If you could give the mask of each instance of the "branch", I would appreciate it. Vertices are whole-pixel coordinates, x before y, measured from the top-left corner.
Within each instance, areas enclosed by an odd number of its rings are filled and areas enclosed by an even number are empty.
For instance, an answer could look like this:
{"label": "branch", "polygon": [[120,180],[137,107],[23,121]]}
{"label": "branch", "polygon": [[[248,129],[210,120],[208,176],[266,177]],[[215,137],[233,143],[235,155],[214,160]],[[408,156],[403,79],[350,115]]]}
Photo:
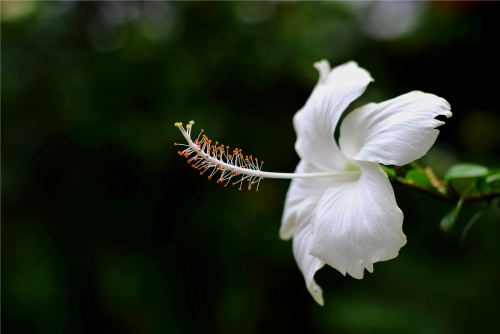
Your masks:
{"label": "branch", "polygon": [[[413,181],[405,179],[402,177],[397,177],[396,181],[408,187],[420,192],[425,193],[432,196],[452,204],[456,204],[460,200],[461,196],[454,188],[450,193],[444,194],[432,189],[422,187],[414,183]],[[490,201],[495,198],[500,197],[500,193],[488,192],[489,193],[472,194],[465,196],[463,200],[463,205],[466,205],[475,202],[483,200]]]}
{"label": "branch", "polygon": [[457,203],[460,198],[460,197],[443,194],[435,190],[434,190],[427,188],[422,187],[414,183],[413,181],[405,179],[402,177],[397,177],[396,180],[400,183],[408,187],[420,192],[425,193],[432,196],[440,199],[450,203]]}

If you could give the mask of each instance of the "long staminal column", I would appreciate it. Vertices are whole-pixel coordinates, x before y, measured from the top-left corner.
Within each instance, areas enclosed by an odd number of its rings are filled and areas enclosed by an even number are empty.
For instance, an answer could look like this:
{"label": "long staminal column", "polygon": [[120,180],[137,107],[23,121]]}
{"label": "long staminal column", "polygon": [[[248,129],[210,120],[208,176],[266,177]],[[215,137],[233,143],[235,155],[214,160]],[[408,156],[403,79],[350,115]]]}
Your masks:
{"label": "long staminal column", "polygon": [[184,128],[181,122],[175,123],[187,141],[187,145],[175,143],[174,145],[187,147],[183,151],[179,151],[178,154],[186,158],[191,167],[199,171],[201,175],[208,173],[208,179],[212,179],[219,171],[220,173],[217,183],[223,183],[225,188],[233,177],[242,176],[238,181],[232,183],[232,185],[239,185],[239,190],[242,190],[243,182],[248,182],[248,190],[251,190],[252,186],[256,184],[256,192],[260,183],[264,178],[280,178],[284,179],[301,178],[335,178],[345,181],[354,181],[360,176],[360,171],[329,172],[321,173],[282,173],[264,172],[261,170],[264,163],[262,160],[259,165],[258,159],[251,156],[244,156],[241,149],[236,148],[230,152],[230,147],[217,142],[213,143],[204,133],[203,128],[195,141],[191,140],[191,132],[194,121],[190,121]]}

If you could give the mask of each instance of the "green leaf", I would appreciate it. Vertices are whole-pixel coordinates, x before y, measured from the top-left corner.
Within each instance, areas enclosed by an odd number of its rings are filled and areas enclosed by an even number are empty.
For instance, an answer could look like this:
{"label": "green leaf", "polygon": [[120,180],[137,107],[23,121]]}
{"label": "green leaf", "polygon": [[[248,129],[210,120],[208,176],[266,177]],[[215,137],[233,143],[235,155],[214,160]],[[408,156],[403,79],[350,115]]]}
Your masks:
{"label": "green leaf", "polygon": [[408,171],[405,176],[406,179],[412,182],[421,187],[430,189],[434,189],[428,177],[427,173],[423,170],[420,170],[415,169]]}
{"label": "green leaf", "polygon": [[478,193],[478,194],[482,193],[486,193],[491,191],[491,187],[490,186],[486,181],[484,177],[483,178],[477,179],[475,182],[475,186],[472,187],[470,192],[471,194]]}
{"label": "green leaf", "polygon": [[463,201],[462,197],[457,204],[453,207],[451,211],[446,214],[441,220],[440,225],[442,231],[446,232],[450,232],[455,224],[459,215],[462,205]]}
{"label": "green leaf", "polygon": [[476,212],[469,221],[462,232],[459,243],[462,245],[464,244],[465,238],[470,230],[474,225],[482,216],[483,215],[487,208],[487,207]]}
{"label": "green leaf", "polygon": [[451,180],[459,178],[467,178],[485,176],[488,172],[488,168],[480,165],[472,164],[460,164],[453,166],[447,171],[444,179],[445,183],[449,183]]}
{"label": "green leaf", "polygon": [[493,174],[492,174],[486,177],[485,181],[488,183],[492,183],[496,181],[500,180],[500,172],[498,172]]}

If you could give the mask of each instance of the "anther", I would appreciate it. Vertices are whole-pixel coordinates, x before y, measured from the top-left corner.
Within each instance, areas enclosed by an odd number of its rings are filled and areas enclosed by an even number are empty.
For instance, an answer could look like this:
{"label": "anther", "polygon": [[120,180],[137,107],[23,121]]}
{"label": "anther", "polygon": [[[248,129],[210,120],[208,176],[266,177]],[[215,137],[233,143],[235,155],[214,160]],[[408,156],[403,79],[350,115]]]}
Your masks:
{"label": "anther", "polygon": [[[257,157],[253,162],[254,157],[251,155],[243,155],[241,147],[230,151],[230,146],[226,146],[214,140],[209,139],[204,133],[204,128],[195,140],[188,138],[188,148],[177,153],[187,159],[187,163],[194,169],[199,171],[201,176],[207,171],[211,171],[205,174],[210,181],[214,176],[217,184],[221,183],[225,188],[230,182],[231,178],[242,175],[242,178],[236,182],[230,183],[234,186],[239,184],[238,190],[241,191],[243,182],[248,180],[248,191],[252,190],[252,185],[263,179],[262,175],[255,174],[260,168]],[[176,122],[175,125],[182,131],[184,135],[191,136],[191,132],[194,121],[190,121],[184,128],[181,122]],[[236,168],[241,168],[241,173],[236,172]],[[183,144],[174,143],[175,147]],[[219,176],[215,176],[216,172],[220,172]],[[258,183],[256,190],[258,192]]]}

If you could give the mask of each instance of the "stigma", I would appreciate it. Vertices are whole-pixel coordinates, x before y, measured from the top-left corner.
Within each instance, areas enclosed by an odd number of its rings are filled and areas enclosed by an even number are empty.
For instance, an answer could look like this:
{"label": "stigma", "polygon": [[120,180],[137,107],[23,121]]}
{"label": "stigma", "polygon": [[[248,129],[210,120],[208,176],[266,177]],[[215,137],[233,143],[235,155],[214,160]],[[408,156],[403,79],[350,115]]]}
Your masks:
{"label": "stigma", "polygon": [[184,144],[174,143],[175,146],[187,146],[184,150],[178,152],[178,154],[186,159],[188,164],[202,175],[206,175],[209,180],[215,179],[217,184],[222,184],[225,188],[230,182],[232,186],[237,186],[240,192],[244,186],[250,191],[255,184],[256,192],[263,178],[261,170],[264,161],[259,162],[257,158],[252,156],[244,155],[241,148],[232,149],[228,146],[221,144],[217,141],[213,142],[205,133],[202,128],[196,140],[192,140],[191,133],[194,121],[190,121],[185,128],[181,122],[176,122],[174,125],[179,129],[189,144]]}

